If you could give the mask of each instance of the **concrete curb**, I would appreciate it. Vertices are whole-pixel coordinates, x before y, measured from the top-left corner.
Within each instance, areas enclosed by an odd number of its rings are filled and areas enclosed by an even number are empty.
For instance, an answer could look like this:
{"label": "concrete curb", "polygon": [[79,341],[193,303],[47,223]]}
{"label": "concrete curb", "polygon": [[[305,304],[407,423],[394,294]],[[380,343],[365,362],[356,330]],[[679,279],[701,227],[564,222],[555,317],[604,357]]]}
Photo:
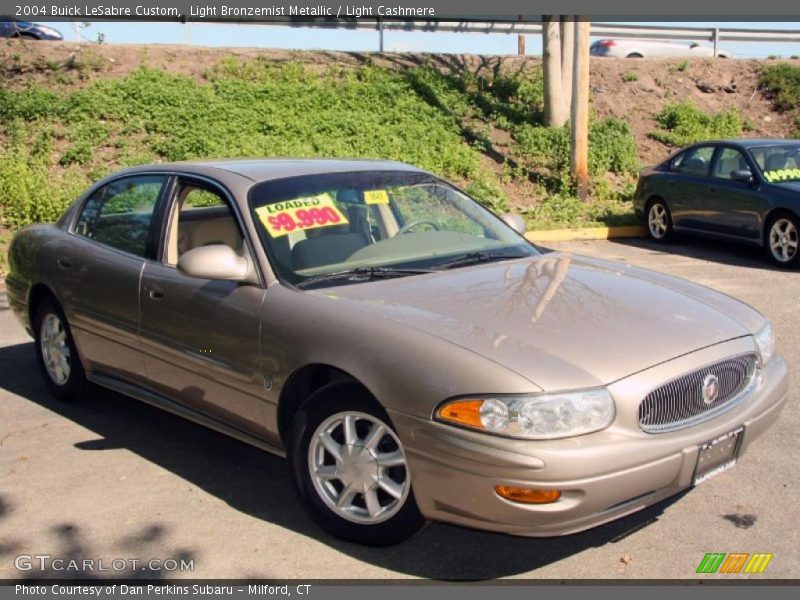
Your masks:
{"label": "concrete curb", "polygon": [[599,240],[617,238],[646,237],[647,233],[645,226],[620,226],[618,227],[600,227],[576,229],[545,230],[541,231],[530,231],[525,234],[526,238],[531,241],[536,242],[570,241],[577,240]]}

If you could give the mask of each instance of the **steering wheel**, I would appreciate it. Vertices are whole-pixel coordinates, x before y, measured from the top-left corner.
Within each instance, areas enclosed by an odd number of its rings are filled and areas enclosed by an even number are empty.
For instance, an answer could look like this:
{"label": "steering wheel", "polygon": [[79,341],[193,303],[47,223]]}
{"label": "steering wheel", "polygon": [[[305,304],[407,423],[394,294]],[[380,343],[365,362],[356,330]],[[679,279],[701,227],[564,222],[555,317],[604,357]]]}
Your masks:
{"label": "steering wheel", "polygon": [[439,230],[438,224],[432,221],[428,220],[417,220],[406,224],[398,230],[396,235],[401,235],[409,232],[409,230],[418,225],[425,224],[432,226],[435,230]]}

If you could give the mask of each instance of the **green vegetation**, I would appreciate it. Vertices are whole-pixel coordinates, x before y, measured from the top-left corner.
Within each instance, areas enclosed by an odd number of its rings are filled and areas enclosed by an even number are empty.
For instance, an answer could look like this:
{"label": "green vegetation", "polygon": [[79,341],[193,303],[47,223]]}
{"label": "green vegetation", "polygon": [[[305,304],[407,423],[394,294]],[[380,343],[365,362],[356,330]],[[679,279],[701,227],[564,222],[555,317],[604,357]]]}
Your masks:
{"label": "green vegetation", "polygon": [[592,202],[582,203],[576,198],[569,175],[569,130],[542,127],[543,89],[540,68],[511,73],[489,68],[474,73],[457,65],[449,72],[428,64],[400,70],[377,67],[368,58],[362,67],[308,67],[295,63],[226,59],[209,68],[200,80],[148,67],[145,55],[139,68],[123,77],[98,79],[97,74],[108,68],[105,59],[93,49],[62,64],[46,62],[35,66],[48,83],[0,87],[0,226],[15,228],[37,221],[52,221],[92,181],[122,167],[149,162],[183,160],[203,157],[264,156],[340,156],[392,158],[415,164],[465,186],[468,192],[496,211],[509,209],[504,186],[511,186],[515,196],[513,208],[527,215],[531,226],[611,222],[629,213],[637,161],[634,139],[628,124],[617,119],[591,121]]}
{"label": "green vegetation", "polygon": [[649,137],[671,146],[680,147],[707,139],[740,137],[745,123],[737,110],[722,111],[714,115],[710,115],[700,110],[692,104],[687,102],[667,105],[656,117],[656,122],[663,130],[649,133]]}
{"label": "green vegetation", "polygon": [[800,68],[786,63],[763,66],[759,75],[759,85],[772,99],[776,110],[783,111],[796,110],[800,105]]}
{"label": "green vegetation", "polygon": [[622,81],[626,83],[634,82],[638,81],[639,77],[638,73],[631,71],[629,71],[622,74]]}
{"label": "green vegetation", "polygon": [[274,66],[261,60],[243,64],[227,59],[208,71],[205,82],[144,67],[123,78],[97,80],[82,89],[58,93],[33,85],[18,91],[3,90],[0,96],[0,122],[5,123],[0,150],[0,217],[7,226],[18,227],[37,220],[53,220],[84,185],[118,167],[145,162],[183,160],[201,157],[251,156],[342,156],[390,158],[407,161],[452,179],[471,182],[470,191],[495,208],[503,209],[504,197],[495,176],[481,165],[479,152],[463,139],[456,119],[422,100],[402,74],[370,67],[315,74],[297,65]]}
{"label": "green vegetation", "polygon": [[679,62],[678,62],[675,68],[677,72],[684,72],[688,69],[690,62],[686,59],[683,60]]}

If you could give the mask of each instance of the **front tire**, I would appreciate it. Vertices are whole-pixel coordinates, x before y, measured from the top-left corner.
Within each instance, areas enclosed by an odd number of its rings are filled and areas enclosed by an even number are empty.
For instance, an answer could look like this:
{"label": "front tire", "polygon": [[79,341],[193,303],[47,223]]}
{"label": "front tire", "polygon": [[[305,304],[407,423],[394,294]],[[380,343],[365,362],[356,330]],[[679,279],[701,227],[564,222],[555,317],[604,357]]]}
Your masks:
{"label": "front tire", "polygon": [[42,300],[37,308],[34,320],[35,344],[37,362],[48,390],[53,396],[63,401],[75,401],[83,397],[88,389],[88,382],[66,318],[57,302],[51,296]]}
{"label": "front tire", "polygon": [[669,208],[663,200],[659,199],[655,199],[648,203],[647,213],[647,224],[648,234],[651,239],[657,242],[664,242],[670,239],[673,233],[673,227],[671,215]]}
{"label": "front tire", "polygon": [[770,220],[765,237],[765,245],[768,256],[774,264],[784,268],[796,267],[800,261],[800,254],[798,246],[800,242],[800,225],[796,216],[790,213],[780,213]]}
{"label": "front tire", "polygon": [[293,419],[289,440],[289,459],[296,487],[313,520],[331,534],[348,541],[371,546],[388,546],[404,541],[421,529],[425,522],[416,505],[411,487],[411,480],[404,448],[386,414],[366,391],[355,386],[338,384],[322,388],[315,393]]}

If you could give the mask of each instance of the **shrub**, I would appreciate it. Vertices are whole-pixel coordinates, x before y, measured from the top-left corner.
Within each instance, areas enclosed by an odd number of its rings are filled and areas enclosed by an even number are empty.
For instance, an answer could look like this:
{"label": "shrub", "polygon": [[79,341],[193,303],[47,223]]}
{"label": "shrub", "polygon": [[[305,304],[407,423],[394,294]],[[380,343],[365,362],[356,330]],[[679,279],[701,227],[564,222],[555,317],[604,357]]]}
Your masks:
{"label": "shrub", "polygon": [[712,115],[705,113],[690,103],[668,104],[656,117],[656,122],[664,131],[649,132],[648,136],[669,145],[679,147],[708,139],[738,137],[742,134],[743,120],[738,111],[731,109]]}
{"label": "shrub", "polygon": [[[34,85],[19,91],[0,91],[0,130],[5,126],[7,139],[0,158],[0,209],[4,222],[16,227],[37,220],[54,218],[72,196],[78,181],[84,186],[95,175],[123,166],[156,160],[182,160],[207,157],[282,156],[389,158],[404,161],[457,181],[471,181],[470,190],[483,202],[500,209],[506,200],[495,175],[481,165],[479,151],[466,141],[456,114],[468,101],[451,80],[425,69],[412,71],[450,111],[443,110],[419,93],[406,73],[367,67],[318,73],[297,64],[276,65],[257,60],[241,64],[231,58],[210,69],[204,82],[144,67],[122,78],[97,79],[81,89],[59,95]],[[31,125],[15,127],[13,135],[8,124],[17,121]],[[57,156],[50,139],[59,139]]]}
{"label": "shrub", "polygon": [[759,85],[773,101],[775,108],[782,111],[792,110],[800,106],[800,68],[786,63],[775,64],[762,67],[759,76]]}

